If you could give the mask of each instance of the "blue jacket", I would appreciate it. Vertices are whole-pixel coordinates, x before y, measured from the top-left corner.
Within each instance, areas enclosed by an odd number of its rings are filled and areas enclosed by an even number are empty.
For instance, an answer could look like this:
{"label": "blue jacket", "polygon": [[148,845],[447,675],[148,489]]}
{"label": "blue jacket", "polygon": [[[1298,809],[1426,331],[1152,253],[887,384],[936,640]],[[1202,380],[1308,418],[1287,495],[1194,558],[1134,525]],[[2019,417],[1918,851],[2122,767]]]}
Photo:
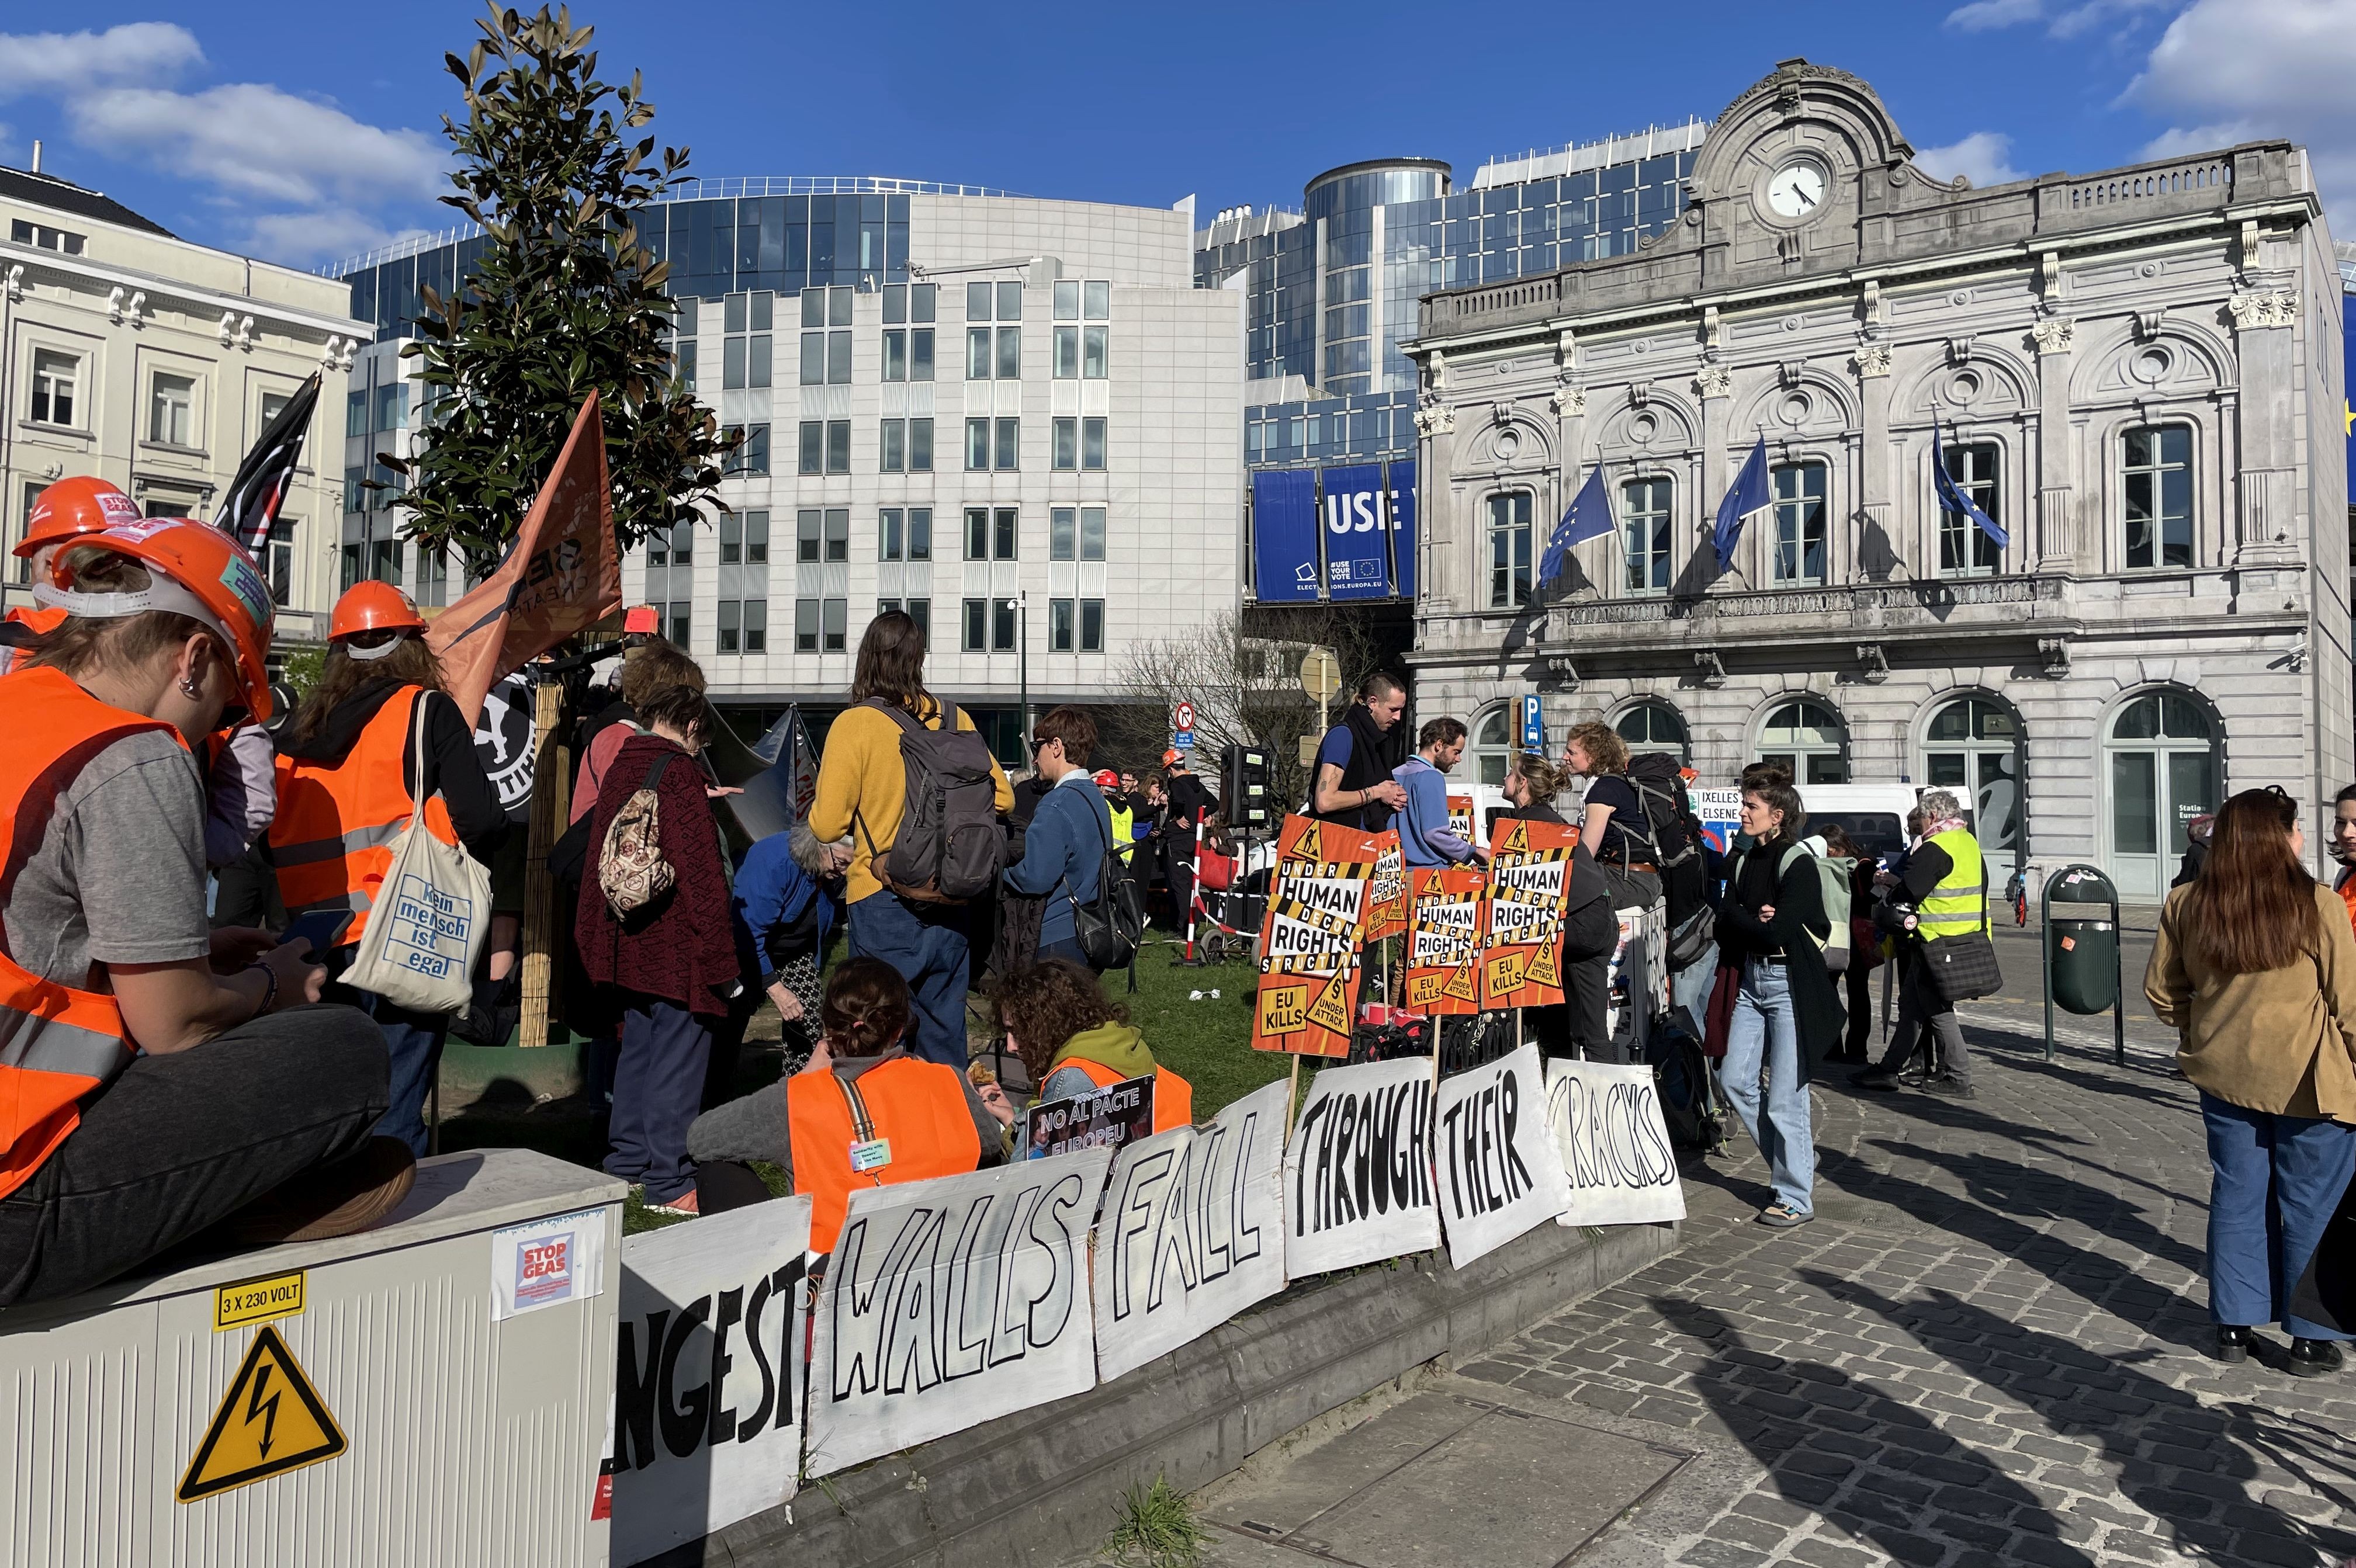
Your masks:
{"label": "blue jacket", "polygon": [[1464,864],[1473,859],[1472,846],[1450,827],[1446,776],[1419,755],[1414,755],[1394,771],[1393,778],[1408,791],[1408,805],[1393,820],[1400,834],[1404,863],[1408,867],[1428,867]]}
{"label": "blue jacket", "polygon": [[1098,898],[1099,865],[1111,842],[1110,812],[1098,785],[1083,776],[1058,783],[1041,798],[1025,834],[1023,858],[1004,872],[1005,886],[1013,892],[1033,896],[1048,895],[1042,912],[1041,947],[1074,940],[1073,901],[1085,905]]}
{"label": "blue jacket", "polygon": [[751,958],[751,972],[765,977],[776,969],[770,954],[771,939],[815,913],[819,955],[823,955],[825,940],[836,919],[835,900],[790,855],[790,832],[777,832],[753,844],[737,869],[731,903],[741,950]]}

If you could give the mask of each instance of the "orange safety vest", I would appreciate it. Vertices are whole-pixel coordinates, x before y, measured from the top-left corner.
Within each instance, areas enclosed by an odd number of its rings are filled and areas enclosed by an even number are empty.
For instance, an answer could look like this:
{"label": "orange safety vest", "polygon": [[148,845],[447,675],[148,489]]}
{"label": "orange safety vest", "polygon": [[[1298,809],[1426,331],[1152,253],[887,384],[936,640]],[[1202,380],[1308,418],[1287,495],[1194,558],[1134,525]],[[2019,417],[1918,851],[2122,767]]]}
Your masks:
{"label": "orange safety vest", "polygon": [[[820,1253],[833,1251],[853,1190],[974,1171],[981,1156],[980,1137],[956,1068],[904,1056],[870,1069],[852,1079],[837,1072],[805,1072],[787,1081],[794,1192],[814,1196],[810,1249]],[[851,1146],[876,1139],[889,1142],[890,1163],[862,1173],[851,1168]]]}
{"label": "orange safety vest", "polygon": [[[1158,1134],[1192,1124],[1192,1093],[1189,1082],[1158,1064],[1154,1071],[1154,1112],[1152,1132]],[[1126,1081],[1116,1069],[1086,1058],[1071,1057],[1055,1064],[1055,1071],[1067,1066],[1079,1070],[1099,1088],[1107,1088]]]}
{"label": "orange safety vest", "polygon": [[[55,630],[68,617],[64,608],[44,606],[11,608],[1,620],[27,626],[36,635],[44,635]],[[13,646],[0,645],[0,674],[9,673],[16,668],[18,650]]]}
{"label": "orange safety vest", "polygon": [[2356,869],[2352,869],[2342,873],[2335,889],[2348,912],[2352,923],[2356,923]]}
{"label": "orange safety vest", "polygon": [[[23,968],[0,945],[0,1197],[22,1186],[79,1125],[80,1102],[112,1080],[133,1059],[133,1049],[115,997],[42,979]],[[100,702],[60,670],[37,667],[0,678],[0,710],[7,713],[13,740],[0,753],[0,838],[5,845],[0,906],[5,906],[16,875],[45,834],[60,796],[88,762],[107,745],[144,731],[161,731],[180,739],[174,727]]]}
{"label": "orange safety vest", "polygon": [[[409,686],[389,698],[364,727],[341,763],[333,766],[281,752],[275,760],[276,815],[268,832],[281,897],[292,921],[327,910],[349,915],[327,947],[358,942],[391,859],[391,843],[407,826],[412,814],[411,782],[403,764],[423,687]],[[425,804],[426,830],[447,845],[458,842],[445,805],[438,793]]]}

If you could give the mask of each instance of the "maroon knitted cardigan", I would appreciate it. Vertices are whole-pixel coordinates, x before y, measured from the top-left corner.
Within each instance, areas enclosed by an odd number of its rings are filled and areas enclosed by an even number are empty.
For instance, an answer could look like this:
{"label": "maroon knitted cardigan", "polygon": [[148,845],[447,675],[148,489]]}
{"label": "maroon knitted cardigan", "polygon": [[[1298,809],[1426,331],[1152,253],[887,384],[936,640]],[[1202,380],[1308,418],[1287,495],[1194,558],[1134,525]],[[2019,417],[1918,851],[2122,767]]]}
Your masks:
{"label": "maroon knitted cardigan", "polygon": [[[575,937],[584,973],[594,982],[671,1001],[701,1015],[724,1015],[727,994],[741,977],[731,925],[730,899],[718,829],[704,791],[705,778],[694,759],[677,744],[650,733],[629,738],[606,769],[595,804],[588,860],[576,914]],[[677,875],[669,893],[621,921],[615,916],[594,875],[599,853],[613,819],[664,753],[673,759],[657,784],[661,850]]]}

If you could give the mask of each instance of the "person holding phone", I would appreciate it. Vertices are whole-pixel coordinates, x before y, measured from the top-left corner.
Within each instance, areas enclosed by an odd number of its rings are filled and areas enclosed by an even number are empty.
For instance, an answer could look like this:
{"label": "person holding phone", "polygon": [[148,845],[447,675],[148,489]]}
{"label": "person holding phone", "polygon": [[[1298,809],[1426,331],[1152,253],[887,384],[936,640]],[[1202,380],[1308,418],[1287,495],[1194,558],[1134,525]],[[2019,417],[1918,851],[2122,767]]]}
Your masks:
{"label": "person holding phone", "polygon": [[205,906],[205,793],[193,750],[234,711],[267,720],[271,599],[257,565],[229,536],[200,522],[152,519],[103,529],[69,541],[37,588],[63,618],[23,649],[24,661],[0,682],[11,738],[0,759],[0,1307],[86,1292],[205,1231],[222,1242],[253,1244],[346,1234],[380,1222],[409,1190],[414,1167],[405,1146],[369,1136],[388,1099],[386,1044],[363,1013],[316,1004],[325,976],[298,946],[252,929],[210,930]]}
{"label": "person holding phone", "polygon": [[393,841],[422,800],[426,830],[487,862],[508,827],[508,818],[480,766],[472,730],[444,688],[437,657],[423,638],[426,624],[406,594],[387,583],[367,581],[346,592],[335,607],[320,679],[280,738],[276,779],[278,812],[268,834],[284,905],[328,965],[331,999],[359,1006],[378,1021],[391,1058],[391,1103],[378,1131],[401,1139],[418,1156],[429,1149],[423,1112],[436,1074],[451,1018],[404,1009],[375,995],[331,983],[350,965],[391,866]]}

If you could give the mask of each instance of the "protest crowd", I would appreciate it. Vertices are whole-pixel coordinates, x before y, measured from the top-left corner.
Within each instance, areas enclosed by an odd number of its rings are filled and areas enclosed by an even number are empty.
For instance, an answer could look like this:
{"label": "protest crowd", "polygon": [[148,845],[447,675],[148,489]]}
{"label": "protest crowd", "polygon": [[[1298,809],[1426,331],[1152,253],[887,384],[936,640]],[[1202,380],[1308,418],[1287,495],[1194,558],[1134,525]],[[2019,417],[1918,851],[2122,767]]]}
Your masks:
{"label": "protest crowd", "polygon": [[[79,479],[50,487],[25,542],[44,609],[11,619],[0,689],[20,741],[6,756],[8,880],[0,889],[0,1307],[73,1296],[175,1252],[348,1235],[385,1221],[433,1145],[438,1065],[448,1037],[504,1044],[519,1007],[533,685],[577,639],[491,658],[385,583],[361,582],[337,603],[319,677],[301,700],[269,681],[270,595],[238,542],[200,521],[142,518],[122,493]],[[798,731],[777,763],[808,789],[792,820],[761,835],[729,831],[736,795],[707,763],[721,728],[697,663],[634,612],[570,735],[570,821],[552,849],[564,1019],[592,1043],[592,1092],[605,1103],[604,1168],[664,1214],[700,1217],[807,1196],[813,1269],[849,1240],[862,1193],[1116,1144],[1066,1120],[1068,1106],[1126,1095],[1136,1139],[1194,1127],[1201,1107],[1103,979],[1135,962],[1151,906],[1176,937],[1205,915],[1203,845],[1258,873],[1184,753],[1112,759],[1088,710],[1058,705],[1031,723],[1026,775],[1011,780],[964,710],[926,688],[924,630],[893,611],[865,627],[847,704],[811,758]],[[1680,1135],[1730,1116],[1772,1170],[1761,1224],[1790,1230],[1815,1217],[1811,1081],[1843,1061],[1864,1090],[1976,1097],[1958,1005],[1998,987],[1983,855],[1955,794],[1922,790],[1902,852],[1867,858],[1837,825],[1812,831],[1804,791],[1777,765],[1745,770],[1736,824],[1703,823],[1678,768],[1595,723],[1571,729],[1561,757],[1520,752],[1486,821],[1449,788],[1468,738],[1455,717],[1409,721],[1404,683],[1376,672],[1325,736],[1248,916],[1261,942],[1252,1047],[1402,1072],[1385,1112],[1493,1072],[1500,1087],[1460,1123],[1514,1137],[1514,1061],[1537,1063],[1552,1123],[1568,1067],[1594,1063],[1643,1077]],[[2208,1263],[2221,1358],[2243,1359],[2254,1326],[2284,1324],[2304,1372],[2340,1367],[2351,1264],[2323,1244],[2356,1164],[2356,784],[2337,801],[2336,888],[2307,876],[2297,801],[2274,790],[2228,799],[2164,910],[2145,988],[2201,1095],[2215,1183]],[[1446,1221],[1459,1261],[1515,1232],[1482,1230],[1483,1210],[1569,1218],[1580,1179],[1574,1153],[1527,1193],[1518,1175]],[[737,1066],[747,1026],[766,1004],[779,1019],[781,1077],[744,1093]],[[1332,1130],[1295,1072],[1273,1129],[1240,1124],[1238,1149]],[[1899,1001],[1887,1049],[1869,1061],[1869,973],[1883,969]],[[1487,1178],[1437,1153],[1429,1179],[1449,1192]]]}

